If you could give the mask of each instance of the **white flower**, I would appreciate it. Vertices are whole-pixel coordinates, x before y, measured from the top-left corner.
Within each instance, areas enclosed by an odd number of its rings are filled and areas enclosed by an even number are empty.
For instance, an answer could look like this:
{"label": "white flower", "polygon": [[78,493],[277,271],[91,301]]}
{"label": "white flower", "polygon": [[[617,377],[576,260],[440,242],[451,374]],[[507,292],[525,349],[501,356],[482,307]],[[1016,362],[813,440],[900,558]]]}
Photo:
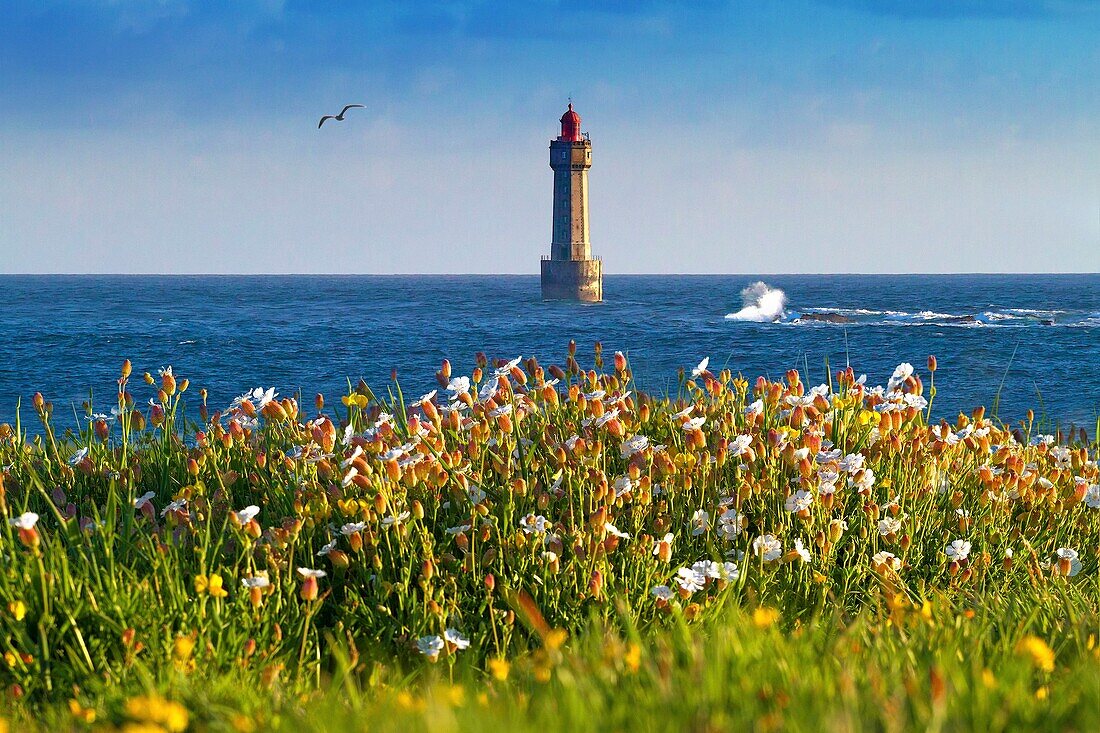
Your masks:
{"label": "white flower", "polygon": [[630,535],[627,533],[621,531],[613,524],[605,521],[604,528],[606,532],[620,539],[629,539]]}
{"label": "white flower", "polygon": [[949,560],[960,562],[966,560],[971,550],[971,542],[960,539],[952,541],[944,550]]}
{"label": "white flower", "polygon": [[629,477],[624,475],[616,479],[613,487],[616,498],[620,498],[630,493],[634,486]]}
{"label": "white flower", "polygon": [[807,491],[800,489],[786,498],[785,503],[785,509],[789,512],[800,512],[809,508],[813,502],[813,494]]}
{"label": "white flower", "polygon": [[443,650],[445,646],[444,640],[436,635],[430,635],[418,639],[417,644],[420,653],[434,661]]}
{"label": "white flower", "polygon": [[1067,575],[1072,577],[1078,574],[1082,568],[1082,565],[1079,558],[1079,554],[1075,549],[1069,548],[1058,548],[1055,553],[1056,562],[1064,559],[1068,559],[1070,563],[1070,569]]}
{"label": "white flower", "polygon": [[404,511],[395,516],[388,515],[381,520],[381,524],[385,527],[390,527],[398,525],[409,519],[412,514],[408,511]]}
{"label": "white flower", "polygon": [[794,544],[794,552],[797,553],[799,559],[803,562],[810,562],[811,558],[810,552],[803,544],[802,539],[795,539]]}
{"label": "white flower", "polygon": [[160,515],[164,516],[171,512],[182,511],[187,507],[187,499],[179,499],[171,502],[165,506]]}
{"label": "white flower", "polygon": [[681,567],[677,572],[676,582],[687,592],[692,593],[702,589],[705,585],[706,581],[706,576],[702,575],[687,567]]}
{"label": "white flower", "polygon": [[247,524],[253,520],[258,515],[260,508],[255,505],[250,505],[236,512],[237,519],[242,524]]}
{"label": "white flower", "polygon": [[887,551],[881,551],[872,556],[872,562],[875,566],[884,567],[888,569],[896,571],[900,569],[901,565],[901,561],[894,554]]}
{"label": "white flower", "polygon": [[1100,484],[1093,484],[1088,487],[1083,498],[1083,503],[1088,507],[1094,509],[1100,509]]}
{"label": "white flower", "polygon": [[496,418],[512,413],[513,409],[514,409],[512,403],[507,403],[491,411],[490,412],[490,417]]}
{"label": "white flower", "polygon": [[901,531],[902,526],[900,521],[893,517],[886,517],[878,521],[878,530],[881,536],[886,536],[896,534]]}
{"label": "white flower", "polygon": [[891,392],[899,387],[914,373],[914,368],[910,363],[904,362],[897,366],[888,382],[887,391]]}
{"label": "white flower", "polygon": [[709,530],[710,524],[710,517],[708,512],[702,509],[698,509],[693,514],[689,523],[692,535],[697,536],[703,534]]}
{"label": "white flower", "polygon": [[530,513],[520,520],[520,528],[525,534],[530,535],[536,533],[546,533],[551,527],[551,523],[546,517]]}
{"label": "white flower", "polygon": [[721,569],[717,562],[709,560],[700,560],[692,564],[692,571],[699,575],[709,578],[719,578]]}
{"label": "white flower", "polygon": [[601,427],[619,417],[620,411],[618,408],[613,408],[591,422],[596,427]]}
{"label": "white flower", "polygon": [[[346,468],[357,458],[363,454],[363,449],[361,445],[356,445],[351,454],[341,461],[340,465],[342,468]],[[300,450],[300,446],[296,446]]]}
{"label": "white flower", "polygon": [[853,477],[849,478],[849,486],[855,487],[858,493],[868,493],[874,487],[875,476],[873,470],[869,468],[858,470]]}
{"label": "white flower", "polygon": [[742,529],[741,521],[742,517],[736,509],[729,508],[719,516],[719,524],[718,531],[722,538],[730,542],[741,533]]}
{"label": "white flower", "polygon": [[331,552],[336,549],[337,541],[334,539],[328,543],[323,546],[315,555],[319,557],[328,555]]}
{"label": "white flower", "polygon": [[471,385],[469,377],[465,376],[459,376],[451,379],[448,383],[446,389],[451,392],[456,396],[463,394],[469,393]]}
{"label": "white flower", "polygon": [[33,530],[39,519],[39,515],[33,512],[25,512],[19,516],[9,520],[9,524],[18,529],[28,531]]}
{"label": "white flower", "polygon": [[240,579],[243,586],[250,589],[257,588],[264,588],[270,586],[270,581],[268,577],[264,576],[254,576],[250,577],[247,577]]}
{"label": "white flower", "polygon": [[149,491],[134,500],[134,508],[140,510],[155,497],[155,492]]}
{"label": "white flower", "polygon": [[762,399],[758,399],[745,407],[744,412],[745,416],[748,417],[755,416],[763,413],[764,407]]}
{"label": "white flower", "polygon": [[510,374],[512,368],[516,367],[522,359],[522,355],[521,355],[501,366],[494,371],[494,375],[498,377]]}
{"label": "white flower", "polygon": [[752,435],[744,434],[735,438],[728,446],[728,451],[731,456],[738,457],[744,455],[747,451],[753,440]]}
{"label": "white flower", "polygon": [[326,577],[327,573],[323,570],[302,567],[298,567],[297,570],[298,574],[304,578],[311,578],[318,579]]}
{"label": "white flower", "polygon": [[663,536],[663,538],[654,541],[653,545],[652,554],[657,556],[660,551],[660,547],[663,543],[671,547],[674,540],[674,535],[670,532]]}
{"label": "white flower", "polygon": [[455,646],[459,650],[467,649],[470,645],[470,640],[459,631],[453,628],[446,628],[444,635],[444,639],[449,643]]}
{"label": "white flower", "polygon": [[736,563],[727,561],[722,564],[719,569],[718,579],[726,581],[733,581],[738,579],[740,575],[739,569]]}
{"label": "white flower", "polygon": [[88,453],[88,448],[85,447],[80,449],[73,454],[70,458],[68,462],[70,465],[74,466],[80,463],[84,460]]}
{"label": "white flower", "polygon": [[698,363],[698,365],[691,370],[691,374],[693,378],[697,377],[706,372],[709,365],[709,357],[705,357],[703,360]]}
{"label": "white flower", "polygon": [[665,585],[658,585],[651,588],[651,593],[656,599],[667,602],[671,600],[676,596],[669,586]]}
{"label": "white flower", "polygon": [[767,534],[758,537],[753,541],[752,546],[754,553],[765,562],[771,562],[779,559],[782,555],[782,546],[780,541],[773,534]]}
{"label": "white flower", "polygon": [[436,397],[437,391],[433,389],[430,392],[423,395],[420,398],[414,405],[421,405],[430,402]]}
{"label": "white flower", "polygon": [[683,430],[690,432],[691,431],[699,430],[705,424],[706,420],[705,416],[700,416],[687,420],[683,425]]}
{"label": "white flower", "polygon": [[677,421],[691,414],[694,409],[694,405],[690,405],[679,412],[672,415],[672,420]]}
{"label": "white flower", "polygon": [[861,453],[847,454],[839,464],[839,469],[849,473],[854,473],[863,467],[866,459]]}
{"label": "white flower", "polygon": [[475,506],[482,503],[487,497],[486,493],[479,487],[475,485],[472,485],[468,487],[467,493],[470,501]]}
{"label": "white flower", "polygon": [[366,528],[366,522],[357,522],[355,523],[345,523],[340,529],[341,535],[348,536],[360,532]]}
{"label": "white flower", "polygon": [[621,449],[621,457],[626,460],[635,454],[644,451],[649,445],[649,438],[643,435],[636,435],[622,442]]}
{"label": "white flower", "polygon": [[486,402],[496,396],[499,389],[499,382],[495,379],[489,379],[481,386],[479,393],[479,401]]}
{"label": "white flower", "polygon": [[470,524],[463,524],[456,526],[450,527],[445,530],[446,534],[455,535],[468,531],[472,528]]}

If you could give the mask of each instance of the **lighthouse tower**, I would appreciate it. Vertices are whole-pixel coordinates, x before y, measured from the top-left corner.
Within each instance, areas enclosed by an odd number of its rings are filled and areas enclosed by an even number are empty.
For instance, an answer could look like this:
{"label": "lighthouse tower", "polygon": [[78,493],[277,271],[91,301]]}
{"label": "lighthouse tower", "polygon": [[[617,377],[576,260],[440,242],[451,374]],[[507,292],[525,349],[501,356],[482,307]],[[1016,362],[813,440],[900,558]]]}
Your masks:
{"label": "lighthouse tower", "polygon": [[572,300],[588,302],[602,301],[602,261],[592,257],[589,236],[588,197],[588,171],[591,166],[591,141],[581,131],[581,119],[570,102],[568,109],[561,118],[561,135],[550,143],[550,166],[554,172],[553,232],[550,258],[544,256],[541,262],[542,296],[544,300]]}

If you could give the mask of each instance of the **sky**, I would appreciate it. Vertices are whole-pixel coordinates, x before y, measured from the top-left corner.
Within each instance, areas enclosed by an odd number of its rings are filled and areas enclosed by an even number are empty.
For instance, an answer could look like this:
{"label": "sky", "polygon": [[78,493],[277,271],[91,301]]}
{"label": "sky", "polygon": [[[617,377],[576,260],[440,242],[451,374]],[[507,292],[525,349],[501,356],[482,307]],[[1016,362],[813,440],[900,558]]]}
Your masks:
{"label": "sky", "polygon": [[[550,244],[552,192],[547,148],[570,97],[594,142],[589,194],[592,244],[607,273],[1100,272],[1100,0],[601,0],[470,0],[356,3],[343,0],[5,0],[0,5],[0,273],[535,273]],[[317,130],[317,119],[354,101],[367,106]]]}

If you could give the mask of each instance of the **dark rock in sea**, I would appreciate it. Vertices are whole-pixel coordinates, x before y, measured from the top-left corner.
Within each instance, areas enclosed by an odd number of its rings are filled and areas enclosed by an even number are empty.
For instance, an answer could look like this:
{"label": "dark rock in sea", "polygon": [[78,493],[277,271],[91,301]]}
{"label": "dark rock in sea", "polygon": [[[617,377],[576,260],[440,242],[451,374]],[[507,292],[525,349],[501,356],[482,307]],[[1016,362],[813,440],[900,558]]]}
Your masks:
{"label": "dark rock in sea", "polygon": [[802,315],[794,321],[795,323],[802,322],[822,322],[838,324],[846,324],[854,322],[851,318],[843,315],[832,313],[807,313]]}
{"label": "dark rock in sea", "polygon": [[1052,319],[1041,319],[1040,321],[1041,325],[1044,325],[1051,326],[1055,325],[1055,321]]}
{"label": "dark rock in sea", "polygon": [[965,324],[980,323],[981,321],[973,315],[966,315],[962,316],[951,316],[944,319],[944,322],[949,323],[956,323]]}

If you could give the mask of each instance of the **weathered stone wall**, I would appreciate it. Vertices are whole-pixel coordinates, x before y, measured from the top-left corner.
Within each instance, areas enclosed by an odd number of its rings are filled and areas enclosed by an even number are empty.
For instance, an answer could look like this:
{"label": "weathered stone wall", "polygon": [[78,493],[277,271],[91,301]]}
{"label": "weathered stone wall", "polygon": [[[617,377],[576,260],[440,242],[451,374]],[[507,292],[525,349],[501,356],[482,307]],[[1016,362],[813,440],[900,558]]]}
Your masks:
{"label": "weathered stone wall", "polygon": [[602,262],[592,259],[589,235],[588,200],[588,170],[591,166],[592,154],[590,141],[552,140],[550,148],[550,164],[554,172],[553,234],[550,260],[542,260],[542,294],[544,299],[558,299],[597,302],[602,301]]}
{"label": "weathered stone wall", "polygon": [[592,259],[575,261],[550,259],[541,261],[542,296],[544,300],[578,300],[584,302],[602,302],[602,261]]}

